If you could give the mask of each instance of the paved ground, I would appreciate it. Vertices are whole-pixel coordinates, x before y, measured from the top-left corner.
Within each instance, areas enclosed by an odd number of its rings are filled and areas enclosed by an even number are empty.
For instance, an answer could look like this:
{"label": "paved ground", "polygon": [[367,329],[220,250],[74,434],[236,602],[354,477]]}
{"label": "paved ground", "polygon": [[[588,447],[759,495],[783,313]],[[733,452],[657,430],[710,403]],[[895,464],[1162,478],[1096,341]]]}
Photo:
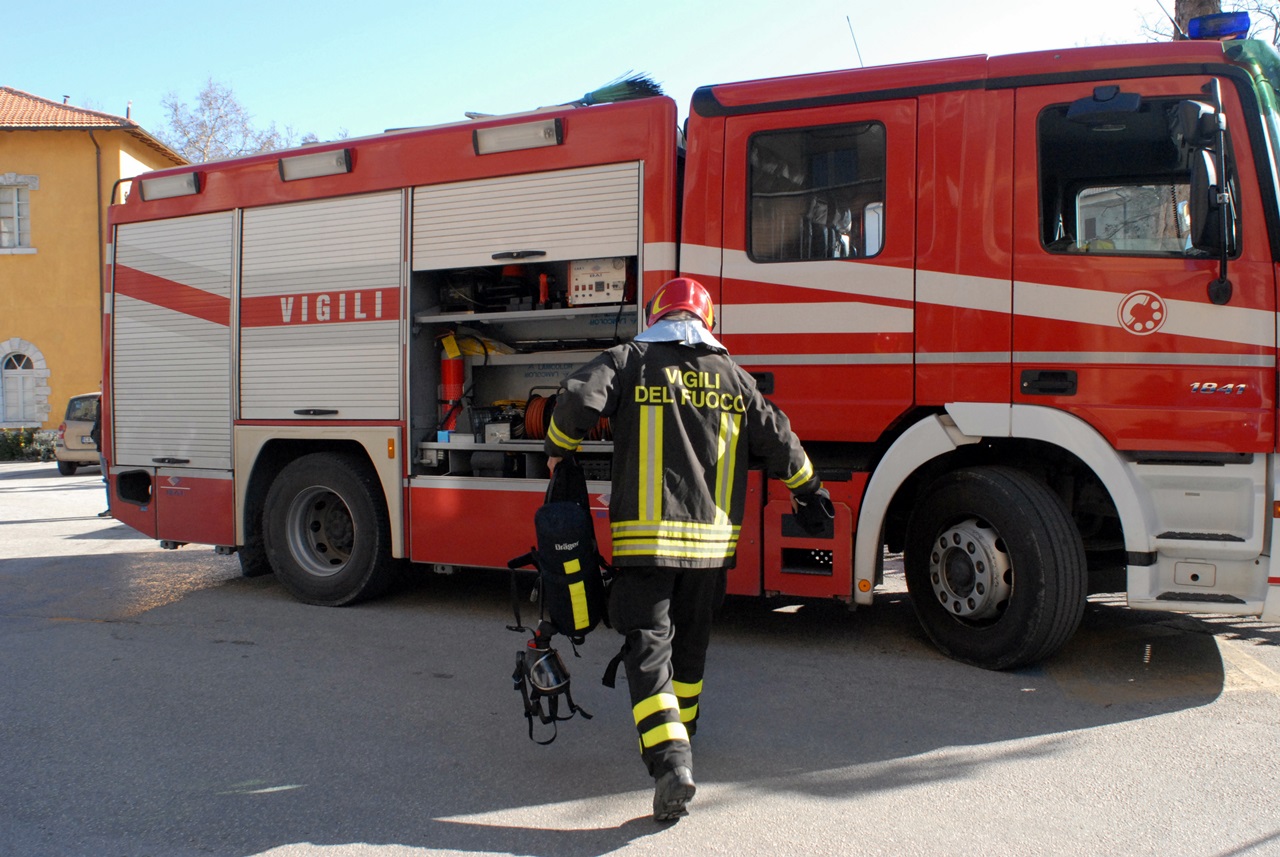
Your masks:
{"label": "paved ground", "polygon": [[59,478],[53,465],[0,464],[0,854],[186,857],[192,855],[383,857],[450,854],[579,855],[757,854],[904,855],[1280,855],[1280,628],[1258,622],[1137,613],[1097,599],[1069,648],[1042,667],[1011,673],[984,672],[943,659],[923,639],[900,590],[853,614],[836,605],[730,601],[713,640],[702,722],[695,747],[700,788],[689,819],[661,828],[648,819],[651,791],[637,758],[624,691],[603,689],[597,680],[617,644],[610,631],[594,634],[570,664],[576,699],[596,716],[563,724],[554,746],[531,744],[509,676],[522,636],[504,630],[510,614],[504,575],[417,576],[377,603],[337,610],[301,606],[269,578],[241,579],[236,561],[199,547],[166,552],[111,520],[97,519],[103,492],[96,468]]}

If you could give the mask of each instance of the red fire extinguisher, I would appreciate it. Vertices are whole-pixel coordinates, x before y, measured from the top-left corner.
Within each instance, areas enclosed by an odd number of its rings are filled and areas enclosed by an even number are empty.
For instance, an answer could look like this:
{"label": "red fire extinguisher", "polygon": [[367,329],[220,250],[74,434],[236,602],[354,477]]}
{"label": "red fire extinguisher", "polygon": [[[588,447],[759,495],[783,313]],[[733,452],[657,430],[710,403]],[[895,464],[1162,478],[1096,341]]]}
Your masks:
{"label": "red fire extinguisher", "polygon": [[465,375],[465,365],[463,357],[452,357],[444,356],[441,361],[441,378],[439,402],[441,417],[440,429],[455,431],[462,404]]}

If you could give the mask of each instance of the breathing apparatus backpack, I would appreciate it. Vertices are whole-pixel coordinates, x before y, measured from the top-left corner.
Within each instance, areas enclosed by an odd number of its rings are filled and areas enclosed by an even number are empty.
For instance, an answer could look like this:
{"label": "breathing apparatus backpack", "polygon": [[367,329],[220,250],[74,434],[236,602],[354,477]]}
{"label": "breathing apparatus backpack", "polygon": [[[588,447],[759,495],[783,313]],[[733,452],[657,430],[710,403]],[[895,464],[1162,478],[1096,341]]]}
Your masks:
{"label": "breathing apparatus backpack", "polygon": [[[570,457],[560,461],[549,482],[544,503],[533,516],[537,546],[510,561],[513,610],[516,624],[507,628],[516,631],[532,631],[533,637],[518,654],[513,680],[523,699],[530,738],[540,744],[548,744],[556,739],[555,723],[580,714],[587,720],[592,716],[573,702],[569,689],[569,674],[559,653],[550,645],[550,638],[558,632],[567,638],[575,649],[601,621],[606,621],[607,585],[605,565],[597,550],[585,476],[580,465]],[[534,630],[522,625],[517,590],[517,569],[533,567],[536,577],[531,595],[540,601],[540,620]],[[552,736],[544,742],[533,738],[535,716],[541,723],[553,725]],[[569,715],[559,715],[559,696],[564,696],[569,708]]]}

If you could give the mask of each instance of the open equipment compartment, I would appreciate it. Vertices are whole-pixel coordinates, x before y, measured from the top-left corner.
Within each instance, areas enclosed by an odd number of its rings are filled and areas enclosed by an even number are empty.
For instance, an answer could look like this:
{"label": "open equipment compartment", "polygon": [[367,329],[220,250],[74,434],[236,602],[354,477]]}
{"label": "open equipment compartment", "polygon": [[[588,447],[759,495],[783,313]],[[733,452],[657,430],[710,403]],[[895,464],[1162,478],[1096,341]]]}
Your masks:
{"label": "open equipment compartment", "polygon": [[[679,150],[673,101],[657,98],[571,111],[562,120],[565,134],[552,146],[475,156],[465,171],[410,185],[406,216],[407,246],[405,471],[408,503],[409,558],[441,568],[498,565],[530,548],[525,523],[542,501],[548,474],[542,439],[559,382],[605,349],[630,340],[640,331],[640,304],[676,271]],[[586,464],[599,540],[608,543],[607,495],[613,449],[604,426],[583,443],[582,461]]]}
{"label": "open equipment compartment", "polygon": [[[548,472],[541,449],[554,392],[560,381],[604,349],[632,338],[638,330],[639,311],[641,163],[630,162],[415,188],[412,202],[413,256],[411,276],[412,358],[415,408],[410,428],[413,475],[448,477],[545,478]],[[588,440],[584,456],[591,478],[608,479],[609,433],[604,424]]]}

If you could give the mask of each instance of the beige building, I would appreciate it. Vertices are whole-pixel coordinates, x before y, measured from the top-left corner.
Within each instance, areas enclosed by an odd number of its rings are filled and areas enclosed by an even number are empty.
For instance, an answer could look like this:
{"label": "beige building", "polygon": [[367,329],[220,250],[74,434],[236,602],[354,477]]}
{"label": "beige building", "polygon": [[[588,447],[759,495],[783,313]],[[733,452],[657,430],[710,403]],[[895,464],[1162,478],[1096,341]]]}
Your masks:
{"label": "beige building", "polygon": [[57,427],[69,397],[100,390],[102,373],[102,278],[107,209],[120,181],[144,172],[186,162],[130,119],[52,101],[0,85],[0,427]]}

